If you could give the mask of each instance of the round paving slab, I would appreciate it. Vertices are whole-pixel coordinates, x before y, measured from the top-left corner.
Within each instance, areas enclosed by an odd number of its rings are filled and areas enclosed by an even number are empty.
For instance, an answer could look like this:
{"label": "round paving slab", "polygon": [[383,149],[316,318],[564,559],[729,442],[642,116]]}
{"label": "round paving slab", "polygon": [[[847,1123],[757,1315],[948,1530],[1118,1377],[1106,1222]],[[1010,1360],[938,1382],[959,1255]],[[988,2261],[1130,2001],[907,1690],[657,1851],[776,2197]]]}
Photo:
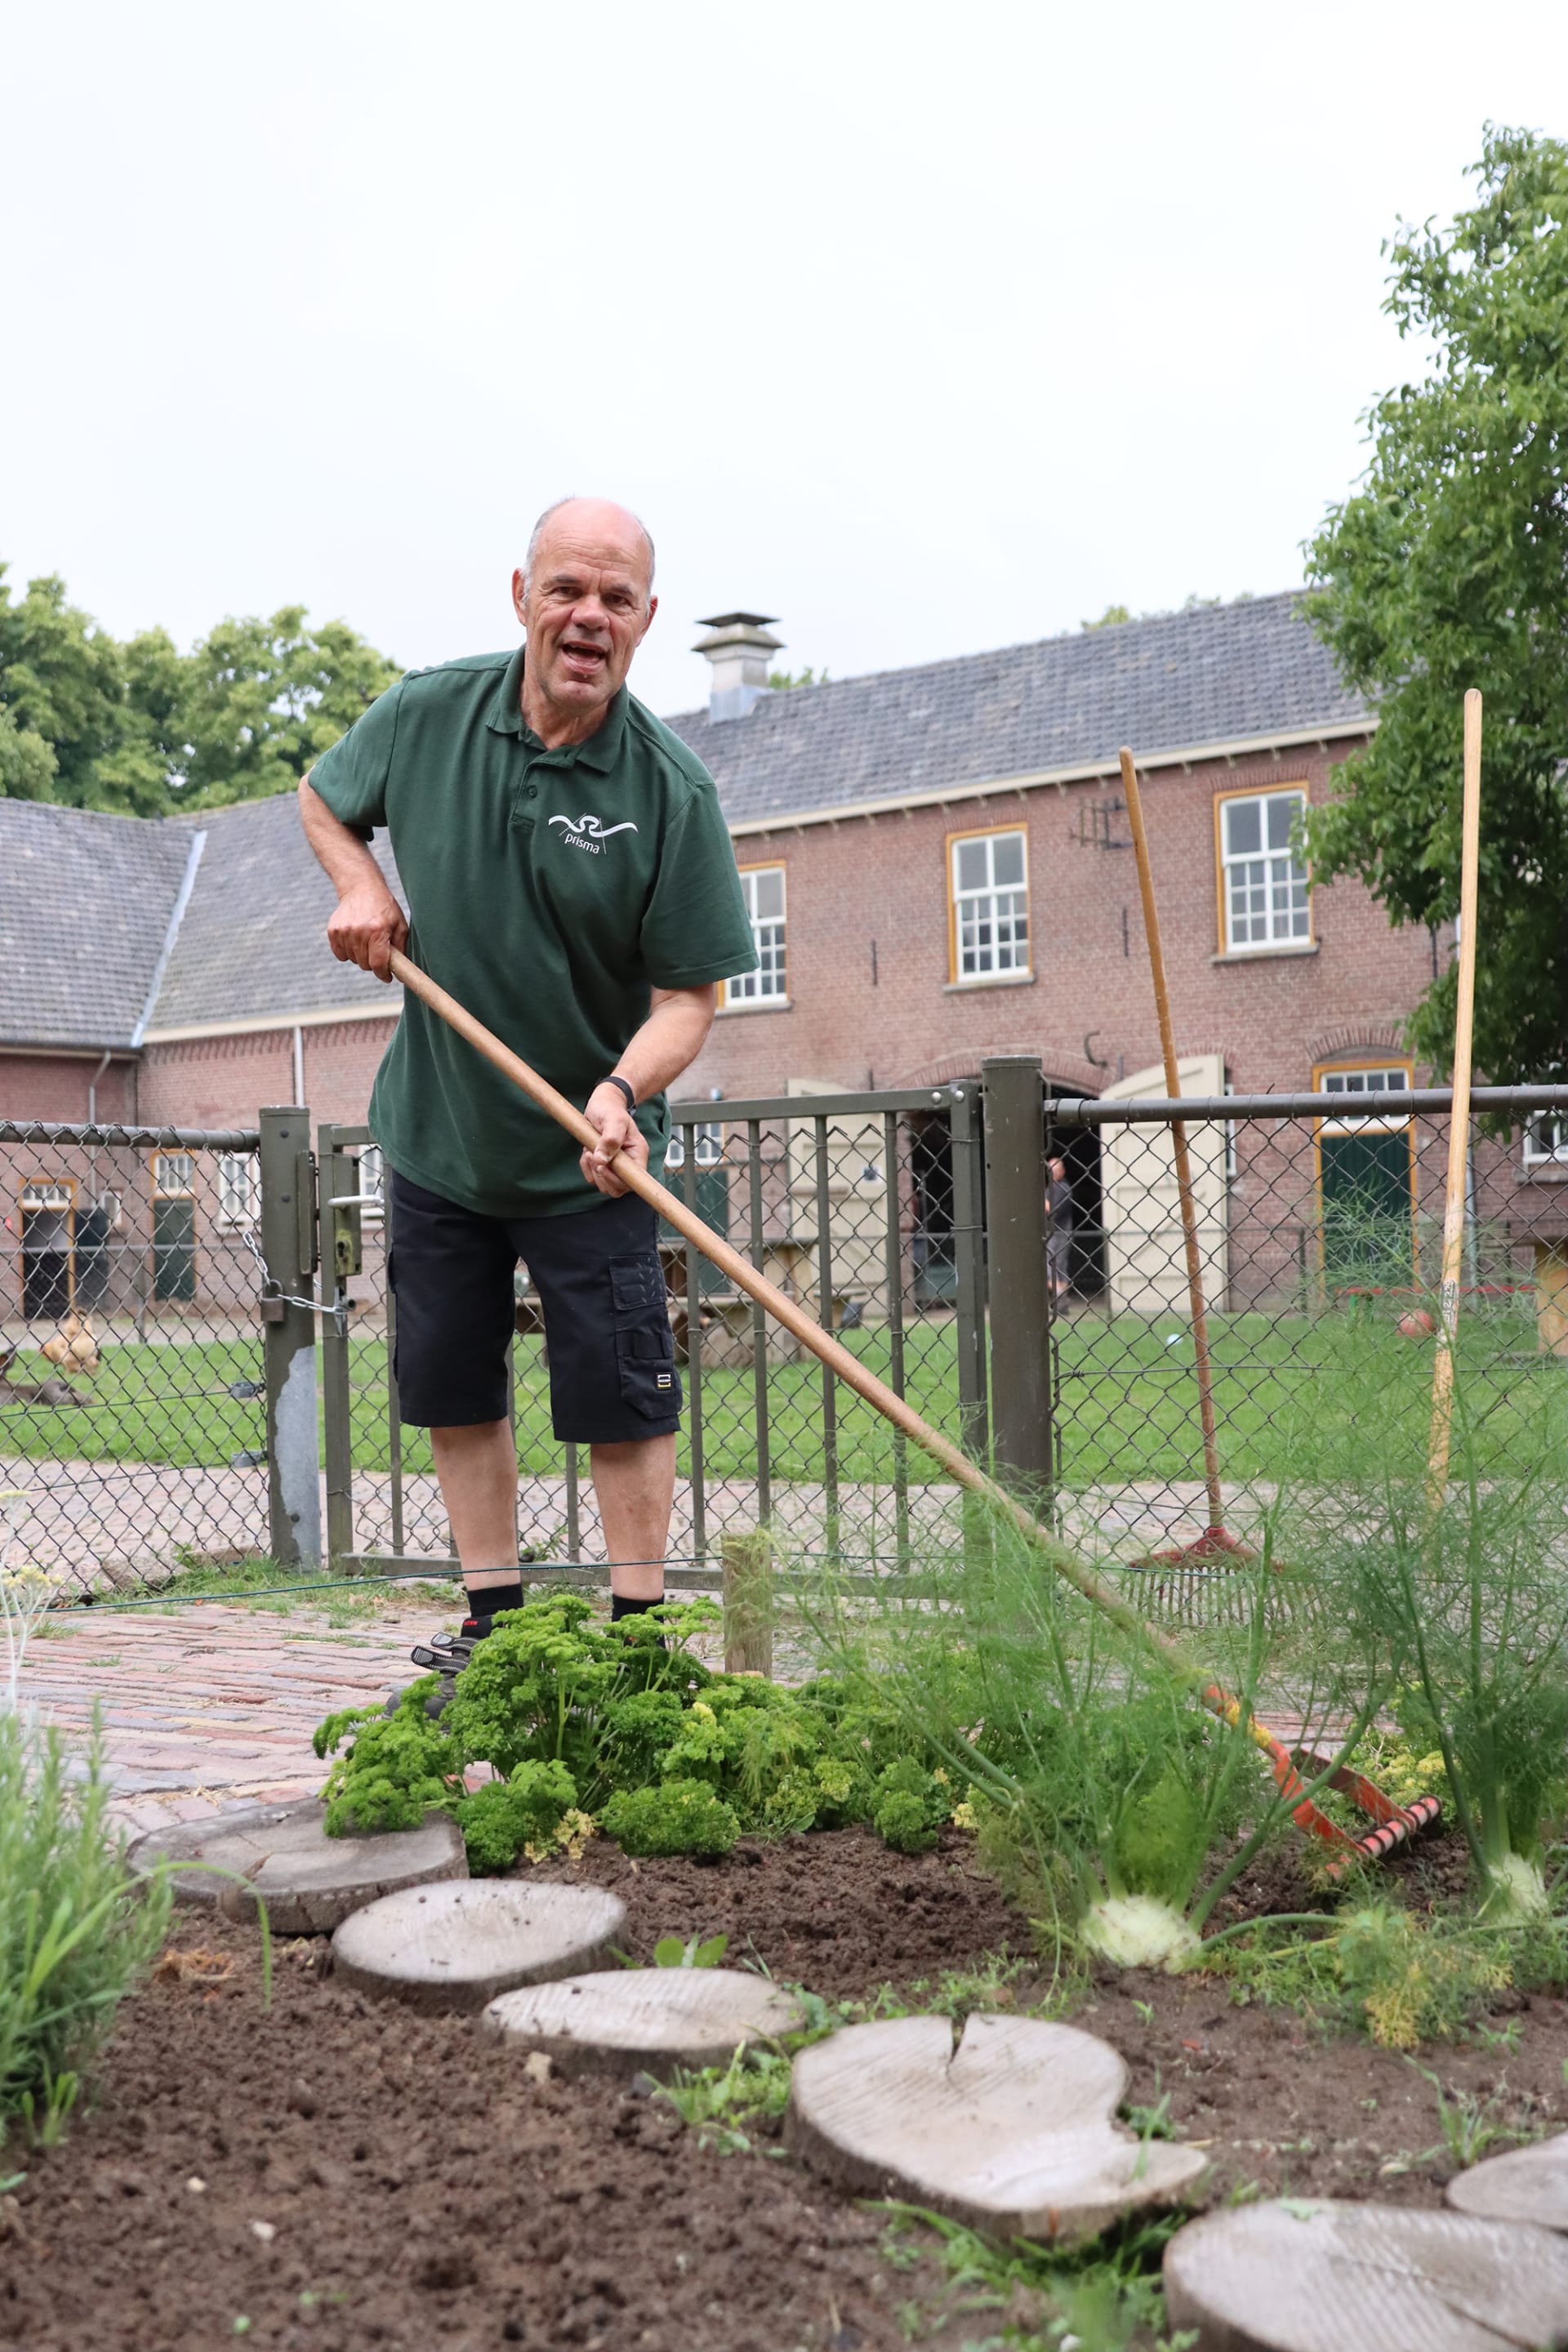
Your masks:
{"label": "round paving slab", "polygon": [[317,1798],[224,1814],[147,1834],[131,1848],[132,1867],[145,1873],[159,1861],[217,1865],[228,1877],[208,1870],[175,1869],[173,1885],[180,1901],[213,1905],[231,1917],[255,1917],[258,1896],[264,1900],[272,1931],[285,1935],[330,1933],[353,1912],[381,1896],[403,1888],[468,1877],[462,1835],[449,1814],[431,1811],[418,1828],[364,1836],[328,1837],[324,1828],[324,1807]]}
{"label": "round paving slab", "polygon": [[785,2129],[787,2145],[850,2193],[899,2197],[979,2228],[1049,2240],[1091,2235],[1131,2210],[1176,2199],[1206,2168],[1202,2154],[1161,2141],[1142,2142],[1113,2122],[1129,2077],[1123,2061],[1107,2044],[1079,2030],[1040,2021],[973,2014],[955,2050],[952,2023],[943,2016],[921,2016],[847,2027],[799,2053],[795,2062]]}
{"label": "round paving slab", "polygon": [[1196,2329],[1198,2352],[1522,2352],[1522,2347],[1562,2344],[1568,2336],[1568,2245],[1546,2231],[1448,2212],[1285,2200],[1210,2215],[1178,2231],[1165,2252],[1163,2269],[1170,2327]]}
{"label": "round paving slab", "polygon": [[477,2011],[508,1990],[579,1973],[606,1963],[624,1927],[626,1908],[621,1898],[602,1888],[546,1883],[484,1880],[406,1887],[357,1910],[335,1930],[332,1946],[335,1973],[345,1982],[367,1992],[392,1995],[423,2010]]}
{"label": "round paving slab", "polygon": [[595,1972],[506,1993],[491,2002],[484,2012],[484,2026],[549,2054],[564,2074],[595,2071],[666,2076],[677,2069],[725,2065],[746,2042],[799,2031],[805,2021],[797,2001],[758,1976],[723,1969],[650,1969]]}
{"label": "round paving slab", "polygon": [[1560,2135],[1545,2141],[1489,2158],[1456,2176],[1447,2185],[1447,2199],[1451,2207],[1467,2214],[1489,2219],[1531,2224],[1568,2233],[1568,2135]]}

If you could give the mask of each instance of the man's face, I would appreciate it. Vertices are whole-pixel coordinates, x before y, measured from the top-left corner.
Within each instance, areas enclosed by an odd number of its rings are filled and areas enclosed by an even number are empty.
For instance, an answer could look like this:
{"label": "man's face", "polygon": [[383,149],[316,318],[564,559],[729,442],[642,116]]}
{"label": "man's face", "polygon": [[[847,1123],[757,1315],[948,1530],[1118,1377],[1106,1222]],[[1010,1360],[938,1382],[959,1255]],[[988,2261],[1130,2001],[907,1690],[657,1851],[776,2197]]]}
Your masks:
{"label": "man's face", "polygon": [[536,550],[530,579],[513,573],[514,607],[527,632],[529,684],[562,715],[582,719],[605,709],[625,681],[634,655],[652,621],[658,604],[648,589],[649,550],[636,520],[606,501],[574,500],[549,520]]}

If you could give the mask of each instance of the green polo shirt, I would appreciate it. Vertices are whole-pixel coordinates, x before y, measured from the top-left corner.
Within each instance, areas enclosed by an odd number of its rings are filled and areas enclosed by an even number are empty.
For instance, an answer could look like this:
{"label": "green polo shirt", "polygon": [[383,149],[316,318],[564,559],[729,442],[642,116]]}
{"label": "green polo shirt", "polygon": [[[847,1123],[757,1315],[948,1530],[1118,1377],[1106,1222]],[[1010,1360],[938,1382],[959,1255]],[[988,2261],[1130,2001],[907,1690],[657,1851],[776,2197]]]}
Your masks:
{"label": "green polo shirt", "polygon": [[[549,751],[524,724],[520,705],[523,649],[411,672],[374,703],[310,772],[312,788],[348,826],[387,829],[408,906],[410,956],[564,1095],[581,1107],[648,1015],[651,989],[695,987],[752,970],[757,960],[730,839],[711,778],[684,743],[622,688],[597,732],[580,745]],[[391,1166],[418,1184],[483,1214],[512,1217],[585,1211],[602,1198],[582,1177],[576,1142],[410,994],[374,1083],[368,1120]],[[668,1118],[662,1095],[637,1111],[656,1173],[662,1165]]]}

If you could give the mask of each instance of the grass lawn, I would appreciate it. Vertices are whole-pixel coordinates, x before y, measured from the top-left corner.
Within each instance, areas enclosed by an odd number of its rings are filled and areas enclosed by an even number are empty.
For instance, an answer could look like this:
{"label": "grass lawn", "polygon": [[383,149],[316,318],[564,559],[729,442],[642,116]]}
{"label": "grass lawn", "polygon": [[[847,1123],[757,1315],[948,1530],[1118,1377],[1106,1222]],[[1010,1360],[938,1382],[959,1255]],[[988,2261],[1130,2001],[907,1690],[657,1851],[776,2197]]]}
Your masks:
{"label": "grass lawn", "polygon": [[[1356,1396],[1376,1390],[1380,1433],[1424,1450],[1433,1344],[1401,1337],[1387,1314],[1350,1311],[1276,1320],[1260,1314],[1212,1318],[1222,1469],[1228,1479],[1275,1481],[1300,1470],[1303,1436],[1328,1437],[1347,1426]],[[265,1446],[264,1399],[242,1393],[261,1376],[257,1342],[237,1339],[169,1348],[120,1342],[106,1348],[86,1406],[0,1408],[0,1454],[224,1467],[235,1454]],[[1179,1319],[1084,1315],[1061,1322],[1056,1334],[1064,1485],[1072,1487],[1195,1476],[1200,1469],[1191,1337]],[[1461,1325],[1460,1377],[1481,1423],[1482,1458],[1523,1468],[1568,1449],[1568,1364],[1534,1355],[1535,1326],[1527,1309],[1504,1307],[1476,1312]],[[769,1435],[773,1476],[808,1482],[823,1476],[823,1372],[812,1362],[770,1367]],[[709,1480],[755,1475],[755,1391],[752,1370],[704,1370],[701,1383],[704,1465]],[[906,1394],[945,1433],[958,1433],[955,1325],[914,1325],[906,1335]],[[520,1340],[515,1354],[520,1466],[529,1475],[558,1475],[563,1454],[549,1431],[548,1381],[537,1340]],[[390,1467],[382,1342],[368,1337],[352,1342],[355,1466],[383,1472]],[[861,1400],[836,1391],[840,1478],[884,1484],[894,1475],[894,1434]],[[872,1328],[843,1335],[847,1345],[884,1380],[890,1370],[887,1333]],[[407,1430],[402,1451],[406,1472],[430,1470],[428,1440]],[[12,1368],[15,1379],[44,1378],[54,1367],[25,1356]],[[915,1481],[941,1475],[910,1448],[908,1470]],[[689,1415],[680,1448],[683,1475],[690,1466]]]}

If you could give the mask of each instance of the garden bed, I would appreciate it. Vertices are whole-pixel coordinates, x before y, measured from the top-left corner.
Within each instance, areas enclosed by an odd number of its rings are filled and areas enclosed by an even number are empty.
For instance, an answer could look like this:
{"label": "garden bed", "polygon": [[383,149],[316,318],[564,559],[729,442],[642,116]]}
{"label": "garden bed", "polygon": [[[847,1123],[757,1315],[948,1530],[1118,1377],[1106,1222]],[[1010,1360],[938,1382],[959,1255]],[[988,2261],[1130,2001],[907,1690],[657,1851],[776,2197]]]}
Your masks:
{"label": "garden bed", "polygon": [[[889,2258],[886,2217],[839,2197],[779,2153],[771,2126],[752,2127],[752,2152],[722,2154],[679,2122],[668,2101],[600,2082],[538,2081],[523,2057],[480,2036],[470,2021],[419,2018],[335,1986],[321,1942],[283,1948],[271,2011],[262,2010],[256,1935],[205,1914],[176,1922],[170,1960],[121,2014],[96,2105],[53,2151],[9,2151],[27,2178],[0,2211],[0,2342],[37,2352],[201,2352],[237,2341],[313,2349],[578,2346],[587,2352],[894,2352],[910,2339],[954,2352],[1038,2314],[955,2310],[931,2239],[905,2238],[907,2267]],[[1246,2182],[1273,2191],[1438,2203],[1458,2131],[1562,2129],[1567,2118],[1568,2003],[1551,1995],[1507,1996],[1471,2040],[1416,2053],[1447,2095],[1400,2054],[1325,2033],[1290,2009],[1238,2004],[1222,1981],[1131,1974],[1084,1982],[1062,2011],[1127,2057],[1138,2120],[1207,2146],[1206,2202]],[[1028,1927],[974,1866],[973,1840],[949,1830],[934,1853],[905,1857],[853,1828],[741,1844],[722,1862],[629,1861],[605,1840],[539,1874],[612,1885],[628,1904],[627,1949],[645,1961],[659,1936],[729,1934],[728,1964],[752,1958],[832,2000],[866,1999],[889,1983],[912,2006],[1032,2005],[1049,1990],[1029,1969],[1010,1977],[993,1961],[1032,1953]],[[1289,1874],[1241,1887],[1248,1909],[1295,1907]],[[1438,1885],[1452,1866],[1444,1840],[1405,1866]]]}

